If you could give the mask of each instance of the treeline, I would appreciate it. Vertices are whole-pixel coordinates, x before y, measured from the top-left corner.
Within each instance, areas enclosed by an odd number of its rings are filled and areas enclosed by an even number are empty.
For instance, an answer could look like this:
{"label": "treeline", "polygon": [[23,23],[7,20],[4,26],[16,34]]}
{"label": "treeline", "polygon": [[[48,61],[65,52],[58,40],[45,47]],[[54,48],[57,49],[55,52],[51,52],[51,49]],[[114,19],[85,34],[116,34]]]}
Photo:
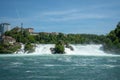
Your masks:
{"label": "treeline", "polygon": [[120,54],[120,23],[118,23],[114,31],[113,29],[106,37],[106,41],[107,40],[105,45],[104,46],[104,50],[108,52],[111,52],[116,54]]}
{"label": "treeline", "polygon": [[[25,51],[28,52],[33,52],[34,45],[30,44],[32,43],[39,44],[56,44],[55,52],[56,50],[56,52],[60,52],[60,51],[61,50],[63,50],[63,45],[59,44],[61,45],[58,45],[59,41],[62,41],[62,43],[67,44],[85,44],[94,43],[99,44],[103,42],[102,40],[106,39],[105,38],[105,36],[103,35],[100,36],[91,34],[69,34],[57,33],[53,33],[41,32],[36,35],[32,34],[34,33],[29,33],[26,29],[17,27],[14,28],[10,31],[5,32],[5,36],[10,36],[15,39],[16,39],[16,42],[25,44]],[[4,49],[2,45],[5,45],[3,44],[1,45],[2,49],[1,47],[1,52],[4,51],[2,52],[7,52],[2,50],[6,49],[5,48]],[[58,48],[59,48],[61,49],[59,50]],[[6,44],[9,45],[11,44]],[[15,48],[14,50],[16,50]]]}
{"label": "treeline", "polygon": [[39,35],[33,35],[33,34],[28,32],[26,29],[17,27],[11,30],[12,31],[8,31],[4,34],[7,36],[10,36],[16,39],[17,42],[20,42],[26,44],[32,43],[43,44],[55,44],[59,42],[57,41],[62,41],[66,44],[92,44],[90,43],[99,44],[103,44],[104,46],[103,50],[104,49],[106,51],[114,52],[117,53],[115,52],[119,53],[120,51],[120,23],[119,23],[116,28],[116,29],[111,31],[110,33],[106,35],[102,35],[88,34],[69,34],[57,33],[53,33],[41,32],[37,34]]}
{"label": "treeline", "polygon": [[41,32],[37,35],[32,35],[32,33],[30,33],[26,30],[24,29],[20,30],[19,28],[15,28],[10,31],[8,31],[4,34],[7,36],[10,36],[16,39],[17,42],[28,43],[37,43],[50,44],[54,44],[58,42],[59,41],[63,41],[64,43],[75,44],[84,44],[95,43],[100,44],[104,42],[106,38],[107,37],[103,35],[87,34],[71,34],[55,33],[51,33]]}

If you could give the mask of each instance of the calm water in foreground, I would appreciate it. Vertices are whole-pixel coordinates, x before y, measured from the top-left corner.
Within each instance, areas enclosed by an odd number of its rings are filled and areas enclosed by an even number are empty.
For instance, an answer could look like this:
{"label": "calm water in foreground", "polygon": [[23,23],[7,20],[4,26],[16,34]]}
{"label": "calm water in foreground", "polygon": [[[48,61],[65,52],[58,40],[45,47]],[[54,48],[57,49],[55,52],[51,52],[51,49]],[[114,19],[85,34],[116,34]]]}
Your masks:
{"label": "calm water in foreground", "polygon": [[6,56],[0,55],[0,80],[120,80],[120,56],[82,56],[64,55],[46,55],[42,56],[38,55],[22,56]]}

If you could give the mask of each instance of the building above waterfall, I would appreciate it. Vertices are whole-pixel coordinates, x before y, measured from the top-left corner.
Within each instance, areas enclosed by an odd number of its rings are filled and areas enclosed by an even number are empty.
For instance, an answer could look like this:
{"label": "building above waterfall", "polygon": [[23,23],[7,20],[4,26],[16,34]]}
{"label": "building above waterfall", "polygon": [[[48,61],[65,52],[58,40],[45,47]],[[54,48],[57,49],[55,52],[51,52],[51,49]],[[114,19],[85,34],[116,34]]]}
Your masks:
{"label": "building above waterfall", "polygon": [[29,33],[33,33],[34,31],[34,29],[32,28],[26,28],[26,29]]}
{"label": "building above waterfall", "polygon": [[3,35],[5,32],[10,30],[11,28],[10,29],[10,24],[8,23],[1,23],[0,26],[0,35]]}
{"label": "building above waterfall", "polygon": [[16,39],[15,39],[10,36],[4,36],[2,37],[3,43],[5,43],[12,44],[16,42]]}

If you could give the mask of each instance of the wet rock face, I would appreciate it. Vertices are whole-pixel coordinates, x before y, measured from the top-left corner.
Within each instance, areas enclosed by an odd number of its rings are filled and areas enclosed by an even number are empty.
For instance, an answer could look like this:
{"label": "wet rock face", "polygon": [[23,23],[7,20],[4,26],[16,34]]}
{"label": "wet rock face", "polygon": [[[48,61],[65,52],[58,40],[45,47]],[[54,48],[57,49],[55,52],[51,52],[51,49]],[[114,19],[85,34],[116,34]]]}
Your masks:
{"label": "wet rock face", "polygon": [[51,53],[54,54],[64,54],[66,53],[62,51],[58,48],[50,48]]}
{"label": "wet rock face", "polygon": [[60,40],[61,41],[59,41],[55,44],[55,48],[51,48],[50,51],[51,49],[52,54],[64,54],[65,53],[65,49],[64,42]]}
{"label": "wet rock face", "polygon": [[65,47],[70,49],[70,50],[74,51],[74,48],[68,44],[66,44]]}
{"label": "wet rock face", "polygon": [[[60,49],[61,47],[54,48],[50,48],[51,53],[54,54],[65,54],[65,50],[64,52],[62,51],[66,49],[65,48],[65,47],[71,49],[69,50],[74,51],[74,48],[73,47],[69,45],[65,45],[64,49],[60,50],[62,49]],[[63,44],[63,46],[64,46],[64,45]]]}
{"label": "wet rock face", "polygon": [[54,54],[55,52],[55,48],[50,48],[51,53]]}

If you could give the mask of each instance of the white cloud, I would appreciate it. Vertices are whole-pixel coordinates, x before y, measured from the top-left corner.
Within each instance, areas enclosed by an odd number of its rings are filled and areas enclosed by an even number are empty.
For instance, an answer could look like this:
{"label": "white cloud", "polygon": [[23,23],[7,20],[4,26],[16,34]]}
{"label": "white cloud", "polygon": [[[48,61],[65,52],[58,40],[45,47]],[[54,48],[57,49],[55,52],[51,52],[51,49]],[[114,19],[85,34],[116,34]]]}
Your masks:
{"label": "white cloud", "polygon": [[100,19],[108,17],[107,15],[103,15],[98,13],[85,13],[84,11],[76,10],[68,10],[64,11],[54,11],[42,13],[42,20],[47,21],[64,21],[77,20],[90,19]]}
{"label": "white cloud", "polygon": [[18,18],[1,17],[0,20],[0,21],[4,21],[7,22],[5,21],[16,22],[25,22],[40,21],[54,21],[52,22],[61,21],[69,21],[73,20],[71,21],[75,20],[73,21],[78,20],[93,19],[101,19],[114,17],[114,14],[113,16],[112,13],[115,14],[112,12],[113,13],[109,12],[108,13],[110,14],[107,14],[103,9],[103,13],[101,13],[103,14],[99,13],[99,9],[101,10],[103,8],[107,6],[111,6],[109,5],[91,5],[93,6],[88,6],[77,8],[65,10],[59,10],[51,11],[41,12],[41,11],[37,13],[35,13],[29,16],[30,17]]}
{"label": "white cloud", "polygon": [[53,16],[57,15],[61,15],[70,14],[78,12],[78,10],[72,9],[74,10],[69,10],[59,11],[55,11],[45,12],[41,14],[45,16],[50,16],[55,15]]}
{"label": "white cloud", "polygon": [[112,6],[113,8],[113,4],[108,4],[110,3],[106,4],[107,3],[103,4],[96,4],[92,5],[88,6],[90,5],[84,6],[80,6],[82,7],[72,9],[64,10],[49,11],[43,12],[40,14],[39,15],[42,21],[64,21],[77,20],[92,19],[102,19],[115,18],[117,13],[119,12],[117,11],[113,11],[113,10],[111,11]]}

